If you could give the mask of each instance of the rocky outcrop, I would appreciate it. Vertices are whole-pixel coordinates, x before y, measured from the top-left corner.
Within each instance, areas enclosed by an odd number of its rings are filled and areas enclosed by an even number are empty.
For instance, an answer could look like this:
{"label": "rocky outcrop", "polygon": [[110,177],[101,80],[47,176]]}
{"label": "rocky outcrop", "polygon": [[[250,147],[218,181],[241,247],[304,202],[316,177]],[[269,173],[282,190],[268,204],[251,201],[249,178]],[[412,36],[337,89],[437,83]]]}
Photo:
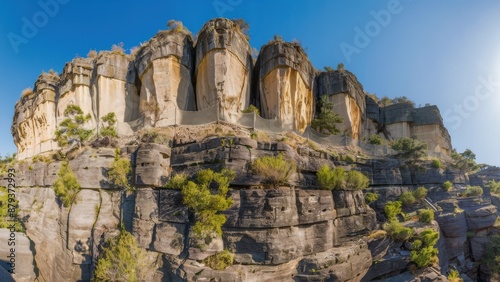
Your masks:
{"label": "rocky outcrop", "polygon": [[238,114],[249,106],[250,102],[250,93],[252,66],[251,48],[245,36],[240,30],[239,26],[232,21],[227,19],[218,18],[210,21],[205,24],[199,33],[196,46],[196,98],[198,110],[204,110],[216,106],[218,107],[219,118],[228,122],[235,122],[238,118]]}
{"label": "rocky outcrop", "polygon": [[320,98],[326,96],[329,102],[333,103],[334,107],[333,110],[343,118],[343,122],[337,126],[341,132],[348,134],[355,139],[359,139],[363,134],[363,125],[365,117],[366,106],[364,90],[362,86],[353,74],[344,70],[323,72],[317,76],[318,94],[317,94]]}
{"label": "rocky outcrop", "polygon": [[193,41],[190,35],[184,32],[175,30],[169,30],[167,31],[161,31],[151,39],[141,48],[136,57],[135,64],[138,75],[141,82],[140,93],[140,103],[141,111],[150,118],[152,125],[160,127],[177,124],[176,115],[178,111],[192,111],[196,110],[194,88],[192,83],[194,71],[194,56]]}
{"label": "rocky outcrop", "polygon": [[264,118],[280,120],[285,128],[294,129],[303,132],[312,119],[314,112],[314,105],[313,88],[315,71],[308,59],[301,46],[298,44],[279,41],[273,41],[262,47],[257,61],[255,74],[258,78],[258,98],[260,102],[261,113]]}

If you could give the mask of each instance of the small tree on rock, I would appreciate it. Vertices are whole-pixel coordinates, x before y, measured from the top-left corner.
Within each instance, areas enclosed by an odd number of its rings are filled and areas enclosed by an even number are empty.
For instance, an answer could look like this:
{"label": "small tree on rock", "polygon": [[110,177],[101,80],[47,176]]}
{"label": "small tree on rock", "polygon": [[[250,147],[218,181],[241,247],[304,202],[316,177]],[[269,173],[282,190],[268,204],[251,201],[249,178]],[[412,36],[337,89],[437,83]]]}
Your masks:
{"label": "small tree on rock", "polygon": [[105,126],[102,127],[100,131],[101,136],[106,137],[116,137],[118,136],[117,132],[116,127],[117,120],[116,115],[113,111],[101,118],[101,120]]}
{"label": "small tree on rock", "polygon": [[70,144],[78,144],[81,148],[81,144],[86,141],[92,136],[93,130],[89,130],[84,128],[85,124],[92,118],[90,114],[85,115],[79,106],[75,105],[69,105],[64,112],[65,119],[60,123],[58,128],[55,133],[58,144],[62,147],[66,146]]}
{"label": "small tree on rock", "polygon": [[337,114],[333,110],[333,103],[329,102],[326,96],[323,96],[318,103],[319,109],[319,113],[315,119],[311,123],[311,127],[317,131],[321,133],[328,134],[339,134],[340,130],[337,128],[336,124],[343,122],[343,118]]}

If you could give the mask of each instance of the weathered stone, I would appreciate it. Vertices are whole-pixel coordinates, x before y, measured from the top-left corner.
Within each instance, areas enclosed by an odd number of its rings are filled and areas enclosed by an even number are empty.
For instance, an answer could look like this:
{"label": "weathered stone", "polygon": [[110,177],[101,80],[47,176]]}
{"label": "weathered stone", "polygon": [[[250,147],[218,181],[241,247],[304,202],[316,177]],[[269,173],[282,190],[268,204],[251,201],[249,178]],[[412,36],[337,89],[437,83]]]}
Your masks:
{"label": "weathered stone", "polygon": [[334,204],[332,195],[330,191],[320,190],[296,190],[297,209],[298,215],[299,224],[307,224],[314,223],[331,220],[336,218],[336,212]]}
{"label": "weathered stone", "polygon": [[207,245],[206,243],[194,238],[192,234],[192,229],[189,236],[191,236],[189,248],[189,259],[201,261],[210,256],[214,255],[223,251],[224,249],[224,243],[221,237],[217,237],[213,238]]}
{"label": "weathered stone", "polygon": [[186,227],[185,224],[179,224],[162,222],[162,223],[156,225],[153,246],[154,250],[158,252],[177,256],[180,255],[184,248]]}
{"label": "weathered stone", "polygon": [[466,220],[464,212],[457,213],[453,212],[454,213],[440,214],[436,216],[436,220],[439,224],[441,230],[447,238],[454,238],[464,236],[468,229]]}
{"label": "weathered stone", "polygon": [[[0,269],[9,270],[13,270],[15,274],[13,277],[18,281],[35,281],[36,278],[33,265],[33,254],[30,248],[30,240],[24,233],[18,232],[13,233],[8,229],[1,228],[0,231],[0,238],[3,238],[3,244],[0,244],[0,257],[2,258],[0,261]],[[3,279],[0,281],[15,281],[11,280]],[[9,241],[7,238],[14,239]],[[7,244],[10,242],[16,244]],[[2,278],[2,274],[0,274],[0,279]],[[14,249],[14,252],[10,251]]]}
{"label": "weathered stone", "polygon": [[496,207],[492,205],[485,206],[474,209],[465,209],[465,214],[466,216],[468,229],[474,231],[483,229],[489,227],[493,226],[497,218],[497,211]]}
{"label": "weathered stone", "polygon": [[188,223],[188,208],[182,202],[182,196],[181,191],[175,190],[165,189],[159,191],[159,211],[158,217],[160,221],[163,221],[175,223]]}
{"label": "weathered stone", "polygon": [[159,192],[152,189],[145,188],[143,189],[138,189],[136,199],[135,212],[134,217],[144,220],[150,220],[158,223],[158,206]]}
{"label": "weathered stone", "polygon": [[166,183],[170,174],[169,169],[171,151],[169,147],[161,145],[149,143],[145,143],[138,150],[136,160],[135,181],[136,185],[143,185],[160,187]]}

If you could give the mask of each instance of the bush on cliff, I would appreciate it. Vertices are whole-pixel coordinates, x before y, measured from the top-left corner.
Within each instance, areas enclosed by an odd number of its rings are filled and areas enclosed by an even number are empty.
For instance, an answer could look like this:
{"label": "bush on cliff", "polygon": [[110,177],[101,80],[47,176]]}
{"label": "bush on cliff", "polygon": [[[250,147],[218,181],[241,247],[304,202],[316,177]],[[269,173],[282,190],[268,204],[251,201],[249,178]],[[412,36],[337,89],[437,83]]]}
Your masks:
{"label": "bush on cliff", "polygon": [[471,172],[479,168],[478,167],[478,166],[476,162],[475,163],[476,156],[470,149],[466,149],[463,153],[459,153],[455,150],[452,151],[451,156],[453,160],[452,166],[457,169],[462,173],[466,173]]}
{"label": "bush on cliff", "polygon": [[386,217],[390,220],[396,220],[397,215],[401,214],[402,210],[402,204],[400,201],[396,201],[392,202],[390,201],[388,202],[387,202],[384,208],[384,213],[385,211]]}
{"label": "bush on cliff", "polygon": [[413,193],[414,198],[418,201],[424,199],[426,197],[427,197],[428,192],[426,188],[421,186],[422,187],[418,187]]}
{"label": "bush on cliff", "polygon": [[376,193],[369,192],[365,194],[365,203],[368,204],[369,204],[377,200],[378,200],[378,194]]}
{"label": "bush on cliff", "polygon": [[90,138],[94,130],[89,130],[84,128],[85,124],[92,118],[90,114],[85,115],[79,106],[71,104],[65,109],[64,114],[65,118],[59,125],[55,133],[57,143],[62,147],[75,143],[81,146],[82,143]]}
{"label": "bush on cliff", "polygon": [[404,206],[408,206],[413,205],[416,201],[416,200],[412,192],[411,192],[408,191],[401,194],[399,199]]}
{"label": "bush on cliff", "polygon": [[339,167],[332,169],[325,165],[320,168],[316,174],[320,188],[326,190],[361,190],[367,188],[369,185],[369,179],[361,172],[352,170],[347,172],[342,168]]}
{"label": "bush on cliff", "polygon": [[234,259],[234,254],[227,250],[225,250],[221,252],[207,258],[203,260],[203,263],[207,266],[215,270],[223,270],[232,265],[233,265]]}
{"label": "bush on cliff", "polygon": [[109,179],[116,187],[123,188],[127,190],[133,190],[133,187],[131,185],[132,171],[131,164],[130,160],[116,156],[109,170],[108,171],[108,175]]}
{"label": "bush on cliff", "polygon": [[485,185],[485,187],[489,189],[491,193],[500,193],[500,182],[496,182],[495,180],[489,180]]}
{"label": "bush on cliff", "polygon": [[411,228],[405,227],[399,222],[396,220],[390,220],[389,222],[384,224],[383,228],[391,238],[395,241],[399,242],[403,242],[409,240],[413,234],[413,230]]}
{"label": "bush on cliff", "polygon": [[[11,195],[9,198],[9,193],[7,188],[0,186],[0,228],[9,228],[12,223],[15,227],[15,231],[20,232],[24,231],[21,222],[17,219],[17,215],[19,211],[18,204],[18,200]],[[17,220],[15,222],[7,221],[13,217]]]}
{"label": "bush on cliff", "polygon": [[53,184],[53,188],[57,197],[62,201],[64,207],[69,207],[73,204],[77,202],[79,192],[81,187],[77,180],[75,175],[69,166],[69,162],[63,162],[58,173],[58,177]]}
{"label": "bush on cliff", "polygon": [[323,96],[318,102],[317,106],[319,110],[319,114],[313,119],[311,123],[311,127],[317,131],[324,134],[339,134],[340,130],[337,128],[336,124],[343,122],[343,118],[337,114],[333,110],[333,103],[329,102],[327,97]]}
{"label": "bush on cliff", "polygon": [[405,137],[397,140],[391,145],[392,149],[398,152],[398,155],[408,160],[417,160],[427,155],[427,145],[425,142],[419,141],[413,138]]}
{"label": "bush on cliff", "polygon": [[500,235],[496,235],[492,237],[491,238],[487,244],[485,250],[486,250],[486,254],[483,260],[483,262],[488,268],[492,273],[500,274]]}
{"label": "bush on cliff", "polygon": [[117,120],[116,115],[113,111],[101,118],[101,121],[106,125],[102,127],[100,131],[101,136],[106,137],[116,137],[118,136],[117,132],[116,127]]}
{"label": "bush on cliff", "polygon": [[254,174],[259,175],[264,177],[264,181],[268,184],[272,185],[276,188],[280,185],[286,184],[291,176],[295,172],[296,168],[295,163],[291,160],[285,159],[281,153],[277,156],[264,156],[257,159],[253,162],[251,166]]}
{"label": "bush on cliff", "polygon": [[145,251],[137,246],[137,243],[133,235],[123,229],[119,236],[113,239],[109,239],[105,244],[99,256],[92,281],[144,281],[146,274],[145,264],[144,261],[146,256]]}
{"label": "bush on cliff", "polygon": [[232,205],[232,199],[227,196],[230,182],[234,179],[235,175],[233,171],[225,169],[218,173],[209,169],[205,169],[198,172],[196,177],[193,181],[189,181],[182,187],[183,203],[193,211],[195,216],[196,222],[192,229],[197,238],[210,242],[214,235],[222,236],[222,226],[227,220],[224,214],[220,214]]}
{"label": "bush on cliff", "polygon": [[375,134],[372,134],[369,139],[369,144],[376,145],[381,145],[382,143],[382,139],[379,135]]}
{"label": "bush on cliff", "polygon": [[444,190],[448,192],[449,191],[450,191],[452,187],[452,183],[449,181],[447,181],[443,183],[442,186]]}
{"label": "bush on cliff", "polygon": [[422,242],[421,248],[417,248],[411,251],[410,254],[411,261],[415,263],[419,269],[433,264],[438,261],[438,250],[434,247],[437,242],[439,238],[439,233],[431,229],[426,229],[417,236],[416,238]]}
{"label": "bush on cliff", "polygon": [[170,180],[165,184],[164,188],[178,190],[182,190],[183,187],[187,184],[188,180],[188,175],[184,173],[178,173],[174,175],[170,178]]}
{"label": "bush on cliff", "polygon": [[430,223],[433,219],[434,221],[434,211],[429,209],[422,209],[421,211],[420,209],[418,213],[419,221],[425,223]]}
{"label": "bush on cliff", "polygon": [[483,189],[479,186],[467,186],[466,190],[463,194],[464,197],[470,197],[481,196],[483,193]]}

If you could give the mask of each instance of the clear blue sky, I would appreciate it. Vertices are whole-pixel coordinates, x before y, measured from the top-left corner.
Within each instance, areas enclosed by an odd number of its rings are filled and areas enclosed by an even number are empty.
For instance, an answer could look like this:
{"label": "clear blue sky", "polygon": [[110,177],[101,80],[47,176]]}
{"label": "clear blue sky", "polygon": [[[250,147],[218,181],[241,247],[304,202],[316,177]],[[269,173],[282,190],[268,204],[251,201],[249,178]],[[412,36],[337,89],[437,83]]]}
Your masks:
{"label": "clear blue sky", "polygon": [[[302,42],[314,66],[319,69],[343,62],[346,68],[354,73],[367,91],[388,97],[405,96],[422,105],[428,103],[438,105],[451,135],[453,144],[460,152],[469,147],[475,152],[479,162],[500,165],[500,151],[497,147],[500,139],[500,131],[497,127],[500,117],[500,1],[445,0],[441,1],[405,0],[327,1],[265,1],[231,0],[175,1],[145,0],[141,1],[77,0],[41,0],[41,3],[59,1],[57,12],[47,14],[37,1],[2,1],[0,12],[0,88],[2,100],[0,104],[0,155],[15,152],[10,130],[15,102],[24,88],[31,87],[42,70],[54,69],[60,73],[65,63],[77,55],[85,56],[90,49],[109,49],[114,44],[123,42],[128,49],[148,40],[171,19],[181,20],[193,33],[197,33],[205,22],[213,17],[244,18],[250,25],[251,46],[259,48],[277,34],[290,41],[296,39]],[[24,38],[17,46],[17,54],[11,42],[12,33]],[[23,18],[34,24],[37,30],[23,30]]]}

